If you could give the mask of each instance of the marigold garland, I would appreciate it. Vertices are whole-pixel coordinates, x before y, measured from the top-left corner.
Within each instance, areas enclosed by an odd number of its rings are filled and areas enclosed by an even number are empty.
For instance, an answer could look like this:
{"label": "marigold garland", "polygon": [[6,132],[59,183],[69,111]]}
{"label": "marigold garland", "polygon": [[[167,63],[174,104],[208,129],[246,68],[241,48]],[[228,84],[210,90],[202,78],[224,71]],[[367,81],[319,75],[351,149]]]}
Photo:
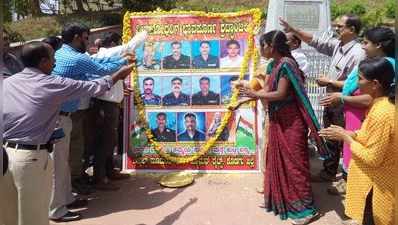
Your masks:
{"label": "marigold garland", "polygon": [[[225,18],[247,15],[252,15],[253,20],[248,27],[248,39],[247,44],[248,48],[244,55],[242,65],[240,71],[239,78],[241,81],[248,70],[251,61],[253,68],[257,66],[259,61],[258,52],[254,44],[254,38],[256,31],[259,27],[261,19],[261,9],[252,9],[250,10],[233,13],[209,13],[198,11],[173,11],[167,12],[158,10],[153,12],[138,12],[132,13],[127,11],[124,16],[123,23],[123,42],[126,43],[130,40],[132,34],[130,20],[132,16],[152,16],[175,15],[175,14],[182,15],[188,15]],[[161,145],[156,141],[148,124],[145,112],[145,107],[140,96],[137,70],[135,68],[131,74],[131,82],[134,89],[134,100],[137,106],[138,116],[138,121],[145,130],[148,141],[157,153],[163,158],[169,161],[179,164],[184,164],[189,163],[198,159],[202,156],[206,154],[215,143],[229,122],[233,114],[230,106],[235,105],[238,99],[239,91],[240,90],[234,89],[228,107],[227,105],[228,110],[224,115],[221,124],[217,129],[215,135],[208,140],[205,144],[201,146],[200,150],[191,156],[174,156],[164,151]]]}

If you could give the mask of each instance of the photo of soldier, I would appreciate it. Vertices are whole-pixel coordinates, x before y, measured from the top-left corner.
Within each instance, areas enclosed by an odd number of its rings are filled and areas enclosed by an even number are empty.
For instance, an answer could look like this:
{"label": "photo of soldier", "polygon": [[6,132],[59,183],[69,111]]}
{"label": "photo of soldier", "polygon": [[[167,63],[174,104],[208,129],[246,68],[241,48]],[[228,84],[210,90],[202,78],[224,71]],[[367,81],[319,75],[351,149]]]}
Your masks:
{"label": "photo of soldier", "polygon": [[[149,117],[151,126],[151,129],[152,133],[158,142],[175,142],[176,140],[176,133],[175,129],[173,129],[175,126],[175,113],[169,113],[161,112],[157,113],[155,112],[151,112]],[[156,118],[156,125],[153,125],[153,122],[155,116]]]}
{"label": "photo of soldier", "polygon": [[[155,79],[151,77],[147,77],[143,79],[141,89],[143,90],[143,94],[142,92],[141,97],[145,105],[160,105],[161,103],[161,97],[158,95],[154,93],[155,85]],[[161,88],[157,88],[158,90]]]}
{"label": "photo of soldier", "polygon": [[240,68],[243,61],[243,52],[244,54],[243,47],[243,41],[231,40],[227,40],[229,41],[221,41],[222,50],[220,51],[222,52],[220,62],[220,68]]}
{"label": "photo of soldier", "polygon": [[179,122],[178,131],[180,131],[177,137],[178,142],[179,141],[204,141],[206,137],[204,132],[200,131],[205,129],[205,116],[203,112],[197,113],[193,113],[189,112],[187,113],[178,113],[178,120]]}
{"label": "photo of soldier", "polygon": [[[218,81],[213,84],[212,83],[209,77],[205,76],[204,76],[199,79],[199,85],[200,91],[192,95],[192,105],[219,105],[220,103],[220,94],[217,93],[211,90],[211,86],[215,87],[219,87],[219,82],[219,77],[211,77],[213,81]],[[195,78],[193,78],[193,82],[195,82]]]}
{"label": "photo of soldier", "polygon": [[137,64],[137,68],[139,71],[148,70],[160,70],[160,56],[159,49],[157,49],[157,48],[159,44],[158,43],[150,42],[145,42],[142,47],[143,48],[137,48],[136,50],[136,54],[138,59]]}
{"label": "photo of soldier", "polygon": [[194,57],[192,63],[193,68],[219,68],[219,59],[218,55],[219,51],[219,42],[217,41],[194,41],[192,44],[192,50],[193,50],[192,54]]}
{"label": "photo of soldier", "polygon": [[[183,80],[183,79],[179,77],[175,77],[171,79],[171,92],[163,97],[163,105],[166,106],[173,106],[180,105],[185,106],[190,105],[190,96],[182,92],[183,88],[189,88],[189,94],[191,91],[190,83],[187,77],[186,76],[185,81],[188,81],[188,83],[184,85]],[[166,81],[162,83],[166,84]]]}
{"label": "photo of soldier", "polygon": [[[239,80],[239,76],[235,75],[225,75],[227,76],[222,76],[220,77],[221,87],[221,103],[224,104],[229,104],[233,91],[233,86],[234,88],[233,81]],[[249,80],[249,76],[248,75],[244,75],[244,80]]]}
{"label": "photo of soldier", "polygon": [[[176,41],[171,43],[169,48],[166,48],[164,53],[170,55],[165,56],[162,61],[162,68],[165,69],[186,69],[190,68],[191,64],[191,57],[186,54],[190,54],[190,47],[189,43],[184,43]],[[188,52],[184,55],[183,52]]]}

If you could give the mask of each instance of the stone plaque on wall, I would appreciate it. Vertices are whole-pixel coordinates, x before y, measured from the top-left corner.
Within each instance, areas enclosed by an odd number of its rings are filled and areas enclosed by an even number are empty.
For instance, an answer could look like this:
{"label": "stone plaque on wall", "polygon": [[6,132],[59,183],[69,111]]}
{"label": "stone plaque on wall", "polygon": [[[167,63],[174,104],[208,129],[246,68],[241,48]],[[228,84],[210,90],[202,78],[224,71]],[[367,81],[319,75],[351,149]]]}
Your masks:
{"label": "stone plaque on wall", "polygon": [[294,27],[309,31],[318,31],[320,28],[320,3],[314,2],[311,3],[307,2],[287,1],[284,6],[284,18]]}

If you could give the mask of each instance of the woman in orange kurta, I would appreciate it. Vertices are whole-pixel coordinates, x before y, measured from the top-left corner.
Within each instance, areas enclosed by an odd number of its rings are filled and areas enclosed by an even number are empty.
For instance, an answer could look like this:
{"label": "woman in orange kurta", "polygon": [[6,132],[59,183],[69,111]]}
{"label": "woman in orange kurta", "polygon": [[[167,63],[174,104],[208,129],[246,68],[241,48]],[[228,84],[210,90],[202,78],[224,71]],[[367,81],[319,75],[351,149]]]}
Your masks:
{"label": "woman in orange kurta", "polygon": [[360,63],[359,68],[360,73],[358,82],[361,93],[369,94],[374,99],[368,111],[365,119],[359,131],[353,132],[347,131],[340,127],[334,126],[321,130],[320,135],[326,138],[334,140],[341,140],[350,145],[352,153],[352,160],[349,169],[347,185],[346,206],[345,212],[352,220],[345,224],[382,225],[396,225],[396,220],[394,223],[394,199],[395,195],[394,184],[394,178],[398,174],[394,169],[397,162],[394,156],[397,154],[398,146],[394,141],[395,133],[394,127],[395,113],[395,84],[396,80],[393,67],[389,61],[384,58],[366,59]]}

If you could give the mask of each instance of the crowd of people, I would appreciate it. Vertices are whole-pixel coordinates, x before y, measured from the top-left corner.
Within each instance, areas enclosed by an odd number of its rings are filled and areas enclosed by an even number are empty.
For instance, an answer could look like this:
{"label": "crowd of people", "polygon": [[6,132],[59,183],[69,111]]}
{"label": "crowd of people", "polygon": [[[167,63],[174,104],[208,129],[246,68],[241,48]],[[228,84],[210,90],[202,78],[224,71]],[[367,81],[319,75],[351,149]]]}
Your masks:
{"label": "crowd of people", "polygon": [[[362,45],[358,39],[362,23],[356,15],[344,15],[336,23],[338,37],[325,40],[291,26],[281,18],[280,23],[287,35],[281,31],[272,31],[262,35],[260,40],[261,56],[271,60],[266,71],[266,86],[257,92],[248,86],[240,85],[240,92],[251,99],[260,99],[266,101],[269,118],[268,142],[266,151],[264,189],[265,208],[285,219],[290,218],[293,224],[307,224],[319,217],[311,189],[311,182],[337,182],[326,191],[332,195],[345,195],[345,214],[351,219],[343,221],[343,224],[357,225],[361,224],[394,225],[394,179],[391,179],[396,163],[394,156],[396,152],[394,121],[395,105],[395,34],[391,29],[384,27],[376,27],[365,30]],[[320,101],[320,105],[324,106],[324,129],[320,127],[305,90],[305,58],[301,55],[293,54],[292,43],[298,39],[305,42],[321,53],[331,57],[331,64],[327,75],[318,77],[317,82],[320,87],[326,87],[327,93]],[[317,143],[319,153],[324,160],[322,169],[319,174],[311,175],[307,142],[307,130],[311,131],[309,137]],[[341,155],[343,159],[342,168],[343,178],[337,178]]]}
{"label": "crowd of people", "polygon": [[[265,153],[264,194],[265,208],[284,219],[291,219],[293,224],[309,224],[320,216],[312,193],[311,182],[336,182],[326,190],[330,195],[345,195],[345,213],[350,219],[343,224],[392,225],[396,223],[393,218],[395,194],[393,184],[394,169],[397,163],[393,156],[398,148],[394,142],[395,84],[395,33],[387,27],[377,27],[366,30],[360,44],[361,21],[356,15],[343,15],[336,23],[337,36],[326,40],[292,26],[280,18],[284,31],[274,30],[261,35],[259,42],[261,56],[270,60],[264,74],[264,86],[259,90],[254,90],[248,86],[239,86],[240,93],[250,99],[259,99],[266,103],[269,120],[268,143]],[[23,46],[19,59],[9,52],[9,42],[5,32],[5,51],[2,57],[6,66],[1,72],[7,77],[4,81],[4,125],[3,146],[9,160],[9,165],[0,185],[0,225],[48,225],[50,220],[58,222],[67,222],[81,219],[81,215],[69,209],[88,205],[87,199],[80,197],[96,190],[113,191],[120,188],[111,181],[130,177],[119,172],[112,156],[118,149],[118,138],[120,134],[120,102],[131,90],[125,87],[123,80],[129,75],[135,65],[134,49],[146,40],[147,32],[138,33],[128,44],[121,44],[120,35],[111,32],[102,39],[95,40],[95,48],[88,48],[90,30],[78,23],[63,27],[61,38],[50,37],[43,40],[29,42]],[[323,128],[316,117],[305,88],[306,77],[310,64],[300,47],[302,41],[313,47],[318,51],[331,57],[330,71],[317,79],[318,86],[327,88],[327,94],[319,102],[324,108]],[[171,141],[188,139],[205,140],[205,134],[196,129],[196,115],[188,113],[184,117],[186,132],[178,136],[166,126],[167,114],[159,113],[155,116],[159,126],[152,132],[161,139]],[[192,59],[193,67],[199,68],[223,65],[227,61],[243,61],[239,59],[219,59],[210,55],[210,42],[204,41],[199,44],[201,54]],[[181,42],[171,42],[173,54],[162,60],[162,68],[188,67],[191,63],[189,56],[181,55]],[[308,139],[313,140],[323,159],[323,169],[317,174],[311,175],[308,145]],[[148,78],[143,81],[143,101],[149,104],[160,104],[160,96],[152,93],[154,79]],[[193,95],[192,104],[201,104],[203,90],[208,96],[217,95],[208,90],[210,79],[203,76],[199,81],[201,91]],[[159,68],[160,62],[154,61],[151,51],[152,45],[145,45],[142,68]],[[177,97],[173,92],[162,98],[164,104],[192,100],[180,92]],[[240,46],[239,42],[232,40],[227,43],[229,56],[238,56]],[[182,85],[182,78],[176,77],[170,81],[175,90]],[[211,127],[213,136],[221,120],[221,115],[217,115]],[[90,178],[85,171],[92,165],[95,173]],[[205,99],[219,104],[220,96]],[[342,156],[342,179],[338,176]]]}

